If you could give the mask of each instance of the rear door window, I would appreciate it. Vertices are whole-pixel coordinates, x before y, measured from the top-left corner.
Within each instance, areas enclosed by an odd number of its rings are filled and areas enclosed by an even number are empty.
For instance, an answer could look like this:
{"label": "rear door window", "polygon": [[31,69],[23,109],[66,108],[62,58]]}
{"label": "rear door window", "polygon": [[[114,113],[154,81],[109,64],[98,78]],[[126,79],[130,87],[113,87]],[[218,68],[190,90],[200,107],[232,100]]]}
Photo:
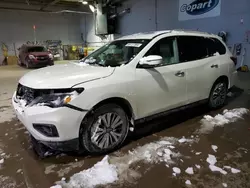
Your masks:
{"label": "rear door window", "polygon": [[205,58],[209,57],[208,56],[206,44],[205,38],[204,37],[190,36],[179,36],[178,39],[178,46],[180,62],[186,62],[190,61],[199,60]]}
{"label": "rear door window", "polygon": [[218,51],[220,55],[224,55],[226,53],[226,49],[224,45],[217,39],[213,39],[215,40],[215,44],[217,51],[217,53]]}

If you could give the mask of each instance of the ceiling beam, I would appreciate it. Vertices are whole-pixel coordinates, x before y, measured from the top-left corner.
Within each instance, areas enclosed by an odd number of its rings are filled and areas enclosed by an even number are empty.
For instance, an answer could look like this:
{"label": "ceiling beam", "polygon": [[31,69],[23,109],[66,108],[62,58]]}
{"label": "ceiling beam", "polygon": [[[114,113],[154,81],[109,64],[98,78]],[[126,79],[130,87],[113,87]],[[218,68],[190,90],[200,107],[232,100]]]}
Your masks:
{"label": "ceiling beam", "polygon": [[48,7],[49,6],[54,5],[60,1],[62,0],[54,0],[44,5],[40,8],[41,11]]}

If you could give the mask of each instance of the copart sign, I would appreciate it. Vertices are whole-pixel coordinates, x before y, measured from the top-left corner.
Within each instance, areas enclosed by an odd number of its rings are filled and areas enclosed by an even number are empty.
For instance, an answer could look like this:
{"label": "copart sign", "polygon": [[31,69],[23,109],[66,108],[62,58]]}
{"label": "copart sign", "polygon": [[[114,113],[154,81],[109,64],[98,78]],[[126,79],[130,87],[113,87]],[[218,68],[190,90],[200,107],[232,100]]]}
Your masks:
{"label": "copart sign", "polygon": [[179,0],[179,19],[180,21],[184,20],[197,19],[211,17],[215,17],[220,15],[221,7],[221,0]]}

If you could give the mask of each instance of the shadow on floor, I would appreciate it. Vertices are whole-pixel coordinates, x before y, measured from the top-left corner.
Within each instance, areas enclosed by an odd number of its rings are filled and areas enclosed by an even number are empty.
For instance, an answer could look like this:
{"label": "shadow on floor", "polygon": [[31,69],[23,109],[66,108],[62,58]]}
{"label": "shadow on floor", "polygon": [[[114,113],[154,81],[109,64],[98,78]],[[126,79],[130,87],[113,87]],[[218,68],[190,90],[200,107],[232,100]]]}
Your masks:
{"label": "shadow on floor", "polygon": [[[158,118],[148,121],[144,123],[137,124],[134,132],[129,135],[128,138],[123,145],[123,147],[129,144],[134,141],[138,140],[142,138],[153,134],[158,133],[169,128],[177,125],[193,118],[207,114],[211,112],[207,105],[203,104],[195,107],[189,108],[184,109],[186,110],[181,110],[172,114]],[[231,94],[228,96],[227,101],[227,105],[238,98],[243,92],[245,90],[243,90],[239,88],[235,87],[230,90]],[[78,154],[74,152],[68,152],[67,155],[76,157],[78,156],[83,157],[87,155],[85,152]],[[60,152],[49,151],[50,155],[47,156],[50,157],[60,154]]]}

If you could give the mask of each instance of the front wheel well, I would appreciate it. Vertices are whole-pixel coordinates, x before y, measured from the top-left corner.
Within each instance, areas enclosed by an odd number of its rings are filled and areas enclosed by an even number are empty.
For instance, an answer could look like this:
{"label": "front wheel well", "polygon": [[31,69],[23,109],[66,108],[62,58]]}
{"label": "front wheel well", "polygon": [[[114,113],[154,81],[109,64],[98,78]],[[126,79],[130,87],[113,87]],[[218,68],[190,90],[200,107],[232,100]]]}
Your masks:
{"label": "front wheel well", "polygon": [[134,115],[132,107],[128,101],[126,99],[117,97],[112,97],[114,98],[109,98],[102,101],[98,103],[93,107],[91,111],[94,111],[101,106],[105,105],[106,104],[115,104],[121,107],[125,112],[130,120],[134,118]]}

